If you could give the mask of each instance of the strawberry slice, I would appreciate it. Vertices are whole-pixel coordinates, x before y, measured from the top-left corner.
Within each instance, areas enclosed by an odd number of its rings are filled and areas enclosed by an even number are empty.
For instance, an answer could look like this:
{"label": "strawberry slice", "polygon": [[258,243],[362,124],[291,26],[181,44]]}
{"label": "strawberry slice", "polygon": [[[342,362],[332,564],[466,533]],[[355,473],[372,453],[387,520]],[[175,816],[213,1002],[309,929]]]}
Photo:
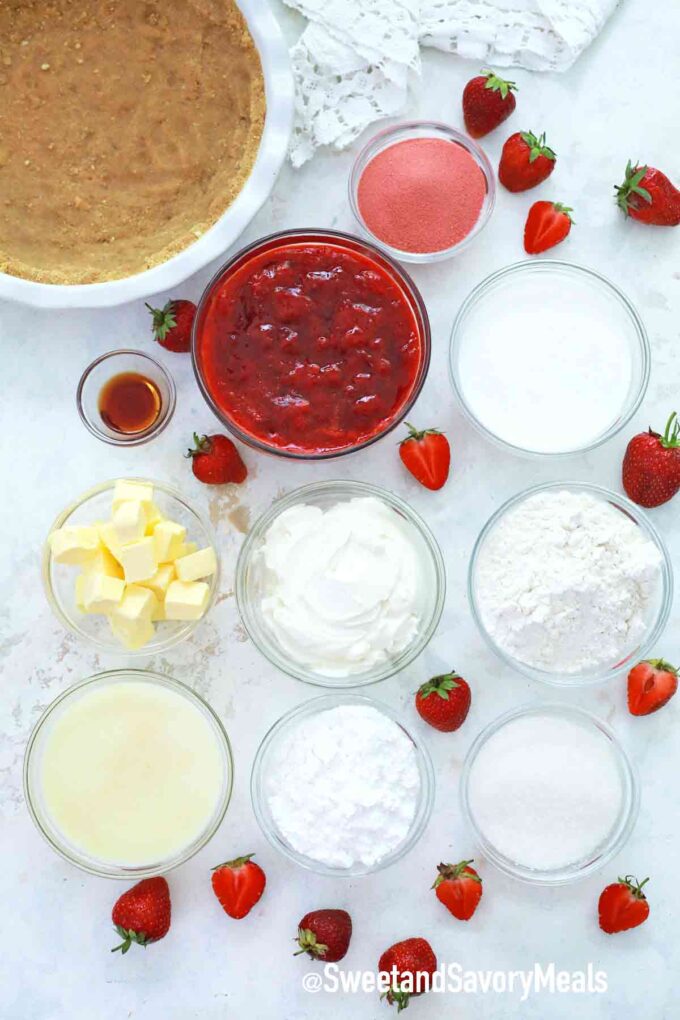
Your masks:
{"label": "strawberry slice", "polygon": [[400,459],[413,476],[425,487],[431,490],[438,490],[444,485],[448,477],[450,466],[450,446],[446,437],[437,429],[416,430],[410,423],[405,423],[409,431],[408,437],[401,442],[399,447]]}
{"label": "strawberry slice", "polygon": [[527,218],[524,231],[524,249],[529,254],[539,254],[558,244],[568,236],[573,222],[571,215],[572,209],[562,204],[548,201],[538,201],[531,206]]}
{"label": "strawberry slice", "polygon": [[456,918],[467,921],[471,918],[477,908],[483,892],[482,881],[476,870],[471,867],[472,860],[464,860],[455,865],[440,863],[438,867],[438,875],[433,885],[437,897]]}
{"label": "strawberry slice", "polygon": [[650,909],[645,895],[642,890],[649,878],[640,883],[632,876],[628,875],[619,879],[605,888],[600,896],[598,906],[599,924],[601,929],[608,934],[616,933],[636,927],[643,923],[649,915]]}
{"label": "strawberry slice", "polygon": [[638,716],[648,715],[662,708],[676,693],[678,686],[678,670],[664,659],[654,659],[640,662],[628,673],[627,699],[629,712],[633,715]]}

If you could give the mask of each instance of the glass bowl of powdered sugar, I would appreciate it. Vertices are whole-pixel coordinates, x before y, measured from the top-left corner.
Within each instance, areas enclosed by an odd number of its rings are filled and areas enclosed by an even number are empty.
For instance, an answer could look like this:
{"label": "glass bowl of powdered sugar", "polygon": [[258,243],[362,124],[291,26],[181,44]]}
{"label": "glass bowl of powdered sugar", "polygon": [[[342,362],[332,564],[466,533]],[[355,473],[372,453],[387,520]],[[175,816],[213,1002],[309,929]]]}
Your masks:
{"label": "glass bowl of powdered sugar", "polygon": [[505,713],[486,727],[477,737],[467,755],[460,782],[461,808],[467,823],[486,858],[506,874],[537,885],[561,885],[584,878],[603,867],[626,844],[637,819],[639,804],[639,786],[635,770],[613,730],[592,714],[557,702],[520,707]]}
{"label": "glass bowl of powdered sugar", "polygon": [[640,316],[625,294],[597,272],[581,266],[555,260],[540,259],[513,264],[487,277],[471,292],[461,306],[453,323],[449,363],[451,383],[464,415],[487,438],[513,453],[541,458],[570,456],[598,447],[622,429],[640,405],[646,391],[650,368],[649,342]]}
{"label": "glass bowl of powdered sugar", "polygon": [[354,877],[378,871],[402,858],[418,842],[426,827],[432,810],[435,784],[433,767],[427,748],[388,705],[367,697],[346,692],[326,695],[303,703],[280,718],[266,734],[255,756],[251,776],[251,796],[255,816],[267,840],[279,851],[304,868],[329,876]]}
{"label": "glass bowl of powdered sugar", "polygon": [[506,502],[489,520],[481,532],[472,553],[468,578],[469,601],[474,619],[487,643],[506,663],[531,678],[554,685],[582,686],[607,680],[649,655],[667,623],[672,601],[673,585],[671,562],[665,544],[645,513],[628,499],[599,486],[576,482],[558,482],[527,489]]}

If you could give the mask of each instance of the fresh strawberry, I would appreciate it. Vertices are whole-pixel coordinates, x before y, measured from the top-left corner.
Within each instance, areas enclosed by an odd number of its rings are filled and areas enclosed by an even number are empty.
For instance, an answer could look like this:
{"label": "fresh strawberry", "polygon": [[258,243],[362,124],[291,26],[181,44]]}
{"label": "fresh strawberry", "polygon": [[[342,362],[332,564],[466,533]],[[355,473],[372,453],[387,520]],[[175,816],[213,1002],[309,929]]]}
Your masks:
{"label": "fresh strawberry", "polygon": [[162,309],[154,308],[147,303],[145,304],[152,316],[152,327],[154,339],[168,350],[180,353],[188,352],[191,347],[191,335],[193,322],[196,311],[196,306],[192,301],[182,300],[169,300]]}
{"label": "fresh strawberry", "polygon": [[168,883],[164,877],[155,877],[143,880],[120,896],[112,909],[112,918],[116,931],[124,941],[111,952],[121,951],[125,955],[133,943],[146,947],[150,943],[160,940],[168,933],[171,921],[171,904]]}
{"label": "fresh strawberry", "polygon": [[465,86],[462,99],[464,120],[468,133],[474,138],[480,138],[496,128],[511,115],[517,105],[513,93],[517,88],[514,82],[505,80],[497,76],[490,70],[483,70],[481,74],[470,80]]}
{"label": "fresh strawberry", "polygon": [[650,911],[649,905],[642,889],[649,880],[647,877],[641,884],[632,876],[625,876],[604,889],[599,898],[598,909],[600,928],[606,933],[611,934],[627,930],[638,926],[646,920]]}
{"label": "fresh strawberry", "polygon": [[643,660],[628,673],[627,698],[629,711],[632,715],[639,716],[648,715],[662,708],[676,693],[678,686],[678,670],[669,663],[662,659]]}
{"label": "fresh strawberry", "polygon": [[538,137],[530,132],[519,132],[510,136],[503,146],[498,173],[500,182],[511,192],[520,192],[535,187],[549,177],[555,168],[556,158],[554,151],[545,144],[545,133]]}
{"label": "fresh strawberry", "polygon": [[530,207],[524,230],[524,249],[529,254],[539,254],[558,244],[568,236],[573,222],[571,215],[572,209],[562,204],[548,201],[537,201]]}
{"label": "fresh strawberry", "polygon": [[225,912],[234,919],[242,919],[248,914],[262,896],[266,883],[265,872],[251,860],[254,854],[248,854],[222,864],[212,869],[211,881],[213,890]]}
{"label": "fresh strawberry", "polygon": [[617,205],[624,211],[626,216],[647,224],[666,226],[675,226],[680,224],[680,191],[675,187],[664,173],[652,167],[635,165],[628,161],[623,184],[615,187]]}
{"label": "fresh strawberry", "polygon": [[455,865],[440,863],[438,867],[438,875],[432,887],[436,892],[437,897],[457,919],[468,921],[474,913],[482,896],[482,881],[475,869],[470,866],[473,860],[464,860]]}
{"label": "fresh strawberry", "polygon": [[429,943],[424,938],[414,937],[394,944],[381,955],[378,966],[379,973],[389,975],[389,989],[380,996],[386,998],[389,1005],[396,1004],[399,1012],[407,1007],[411,996],[429,991],[432,976],[437,968],[437,959]]}
{"label": "fresh strawberry", "polygon": [[419,688],[415,697],[416,708],[421,717],[434,728],[443,732],[451,732],[457,730],[466,719],[471,703],[471,692],[468,683],[453,670],[449,673],[434,677]]}
{"label": "fresh strawberry", "polygon": [[416,430],[411,424],[405,423],[409,431],[408,437],[400,443],[399,451],[402,462],[414,477],[425,487],[431,490],[438,490],[445,484],[449,473],[451,452],[447,438],[437,429]]}
{"label": "fresh strawberry", "polygon": [[680,423],[675,412],[668,419],[663,437],[651,429],[633,437],[628,444],[622,465],[622,479],[624,488],[630,499],[642,506],[652,508],[660,505],[671,499],[680,490]]}
{"label": "fresh strawberry", "polygon": [[341,909],[321,909],[306,913],[299,923],[296,940],[300,948],[294,955],[305,953],[312,959],[319,959],[326,963],[339,961],[346,955],[352,934],[352,921],[348,912]]}
{"label": "fresh strawberry", "polygon": [[225,436],[219,434],[199,437],[195,432],[193,436],[195,447],[189,450],[186,456],[192,460],[192,469],[196,478],[206,484],[242,483],[246,478],[248,473],[245,465],[234,443]]}

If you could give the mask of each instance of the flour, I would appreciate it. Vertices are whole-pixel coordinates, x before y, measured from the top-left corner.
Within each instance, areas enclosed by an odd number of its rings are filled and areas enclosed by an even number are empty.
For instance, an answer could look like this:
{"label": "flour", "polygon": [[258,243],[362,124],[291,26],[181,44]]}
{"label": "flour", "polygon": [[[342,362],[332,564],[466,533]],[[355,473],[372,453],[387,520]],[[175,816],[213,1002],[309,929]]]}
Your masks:
{"label": "flour", "polygon": [[300,721],[273,751],[267,770],[265,795],[274,820],[284,838],[300,853],[333,867],[346,868],[356,864],[371,866],[404,841],[414,817],[420,793],[420,779],[414,744],[392,719],[371,706],[344,705],[318,713]]}
{"label": "flour", "polygon": [[621,812],[623,789],[617,761],[607,738],[593,726],[565,717],[532,714],[526,717],[512,719],[494,733],[482,747],[471,768],[468,789],[470,809],[479,829],[497,850],[516,863],[533,869],[544,870],[566,867],[588,859],[606,842]]}
{"label": "flour", "polygon": [[483,624],[497,645],[514,658],[531,666],[553,672],[576,673],[617,663],[638,644],[646,629],[648,617],[658,593],[661,557],[655,545],[632,520],[603,500],[587,493],[552,491],[534,494],[508,513],[490,533],[479,554],[476,570],[477,599]]}

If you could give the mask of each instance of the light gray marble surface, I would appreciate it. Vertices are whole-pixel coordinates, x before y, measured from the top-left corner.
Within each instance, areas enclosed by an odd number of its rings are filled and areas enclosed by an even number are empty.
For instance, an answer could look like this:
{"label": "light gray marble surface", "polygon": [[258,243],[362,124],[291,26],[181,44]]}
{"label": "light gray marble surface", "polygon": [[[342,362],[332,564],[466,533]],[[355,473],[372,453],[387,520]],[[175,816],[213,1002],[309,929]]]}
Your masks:
{"label": "light gray marble surface", "polygon": [[[680,7],[627,0],[589,51],[566,76],[514,74],[521,90],[512,129],[545,130],[560,159],[551,181],[527,196],[500,194],[492,222],[470,250],[453,262],[413,270],[431,313],[434,347],[431,371],[413,419],[445,428],[453,447],[452,479],[439,494],[421,490],[401,469],[392,438],[353,458],[316,466],[281,463],[246,450],[250,476],[244,487],[209,490],[195,482],[182,455],[194,429],[209,430],[216,424],[195,387],[188,359],[156,350],[178,381],[178,409],[170,428],[152,445],[124,453],[103,445],[83,430],[73,399],[79,373],[94,356],[119,345],[150,349],[147,314],[141,303],[106,312],[43,313],[5,304],[0,310],[3,368],[2,627],[0,911],[0,1016],[5,1020],[118,1020],[125,1017],[171,1020],[247,1017],[313,1020],[319,1016],[357,1018],[389,1015],[374,995],[304,992],[300,979],[312,966],[292,955],[295,924],[307,909],[331,905],[349,908],[356,929],[345,967],[373,969],[383,948],[407,935],[427,935],[441,960],[471,969],[531,969],[536,961],[572,971],[593,963],[608,973],[608,992],[600,995],[538,995],[521,1004],[517,994],[431,995],[411,1003],[412,1017],[517,1018],[524,1020],[663,1020],[677,1015],[678,927],[678,712],[680,698],[654,717],[632,720],[625,707],[625,680],[562,697],[599,714],[614,726],[639,766],[643,788],[641,813],[633,838],[605,873],[571,888],[533,889],[504,878],[478,858],[486,883],[481,909],[468,925],[453,920],[429,891],[437,861],[475,855],[457,806],[457,782],[464,754],[479,728],[510,706],[554,697],[554,693],[508,670],[485,648],[470,619],[464,588],[469,554],[482,521],[506,498],[532,482],[576,478],[619,488],[620,462],[628,435],[650,423],[659,427],[680,399],[680,232],[625,223],[611,199],[628,157],[650,161],[680,180],[680,96],[672,81],[680,35]],[[190,642],[147,665],[185,680],[209,699],[229,729],[235,752],[236,784],[227,818],[210,846],[170,877],[174,924],[167,939],[145,952],[113,957],[109,912],[122,886],[82,874],[53,854],[31,825],[21,793],[22,756],[28,733],[47,703],[76,679],[116,664],[66,635],[50,612],[40,587],[39,550],[50,521],[67,501],[100,479],[139,473],[174,482],[207,510],[217,530],[226,573],[220,602]],[[307,875],[273,852],[260,834],[250,808],[248,782],[251,759],[265,730],[283,711],[318,693],[271,669],[246,638],[238,618],[230,583],[243,529],[278,495],[310,480],[338,477],[372,480],[395,490],[425,516],[440,541],[447,565],[449,590],[443,621],[428,650],[409,670],[369,692],[409,713],[431,748],[439,784],[432,822],[418,847],[401,863],[374,877],[348,882]],[[595,267],[616,281],[638,305],[649,331],[654,359],[649,393],[631,428],[596,452],[567,462],[537,464],[499,452],[474,433],[455,408],[445,368],[450,324],[462,297],[487,273],[522,257],[521,234],[527,206],[540,197],[562,200],[576,209],[573,236],[554,254]],[[298,174],[286,167],[272,196],[243,239],[247,241],[274,229],[315,225],[353,229],[345,192],[353,152],[320,155]],[[474,701],[468,722],[453,736],[430,732],[411,712],[412,693],[420,681],[454,664],[473,683]],[[253,850],[269,876],[266,894],[248,919],[236,923],[223,914],[210,892],[209,868],[221,860]],[[601,886],[626,871],[650,876],[651,920],[635,932],[609,938],[598,931],[595,906]],[[411,113],[460,123],[459,92],[476,67],[429,52]],[[678,499],[652,514],[679,565]],[[657,653],[680,660],[678,603]],[[197,299],[214,266],[185,285],[183,294]],[[500,130],[484,143],[495,162],[506,132]],[[527,317],[527,328],[538,328],[539,315]],[[297,24],[282,13],[293,35]]]}

